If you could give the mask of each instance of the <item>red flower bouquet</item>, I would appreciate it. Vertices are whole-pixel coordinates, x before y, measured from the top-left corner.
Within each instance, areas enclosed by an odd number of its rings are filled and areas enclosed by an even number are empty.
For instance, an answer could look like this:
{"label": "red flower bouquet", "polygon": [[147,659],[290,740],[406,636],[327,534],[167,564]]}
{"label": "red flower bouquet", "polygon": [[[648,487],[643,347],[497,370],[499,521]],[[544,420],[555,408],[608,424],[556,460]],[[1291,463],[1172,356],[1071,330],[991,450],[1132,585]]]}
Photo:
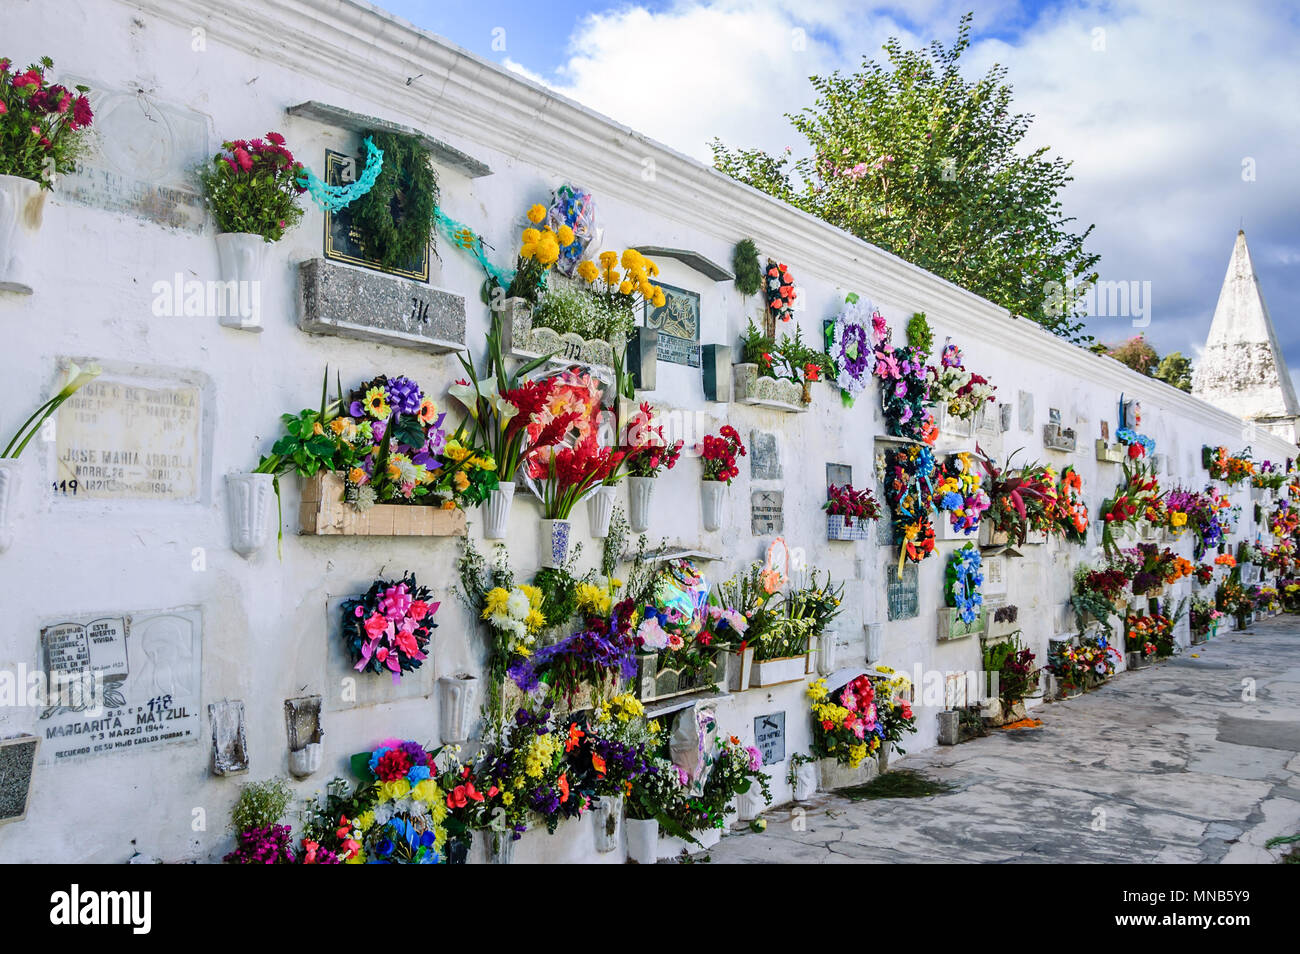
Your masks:
{"label": "red flower bouquet", "polygon": [[747,451],[737,431],[731,425],[723,425],[718,436],[706,435],[698,450],[704,461],[704,480],[722,481],[728,484],[739,474],[737,463],[737,456],[746,456]]}

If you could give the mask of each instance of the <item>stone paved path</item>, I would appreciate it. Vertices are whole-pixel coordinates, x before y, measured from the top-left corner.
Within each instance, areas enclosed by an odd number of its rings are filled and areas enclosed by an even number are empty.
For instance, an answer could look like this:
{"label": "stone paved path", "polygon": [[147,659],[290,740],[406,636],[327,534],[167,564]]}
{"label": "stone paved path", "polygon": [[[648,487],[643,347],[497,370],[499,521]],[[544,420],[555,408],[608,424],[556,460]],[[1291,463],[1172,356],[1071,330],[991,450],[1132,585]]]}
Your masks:
{"label": "stone paved path", "polygon": [[[1283,616],[1257,623],[1245,633],[1227,635],[1146,670],[1117,675],[1106,687],[1070,701],[1041,706],[1030,713],[1044,722],[1042,728],[1005,732],[895,760],[893,767],[914,769],[954,785],[952,792],[928,798],[857,801],[827,794],[807,808],[802,832],[788,809],[770,810],[766,833],[731,835],[709,853],[715,863],[1016,862],[1269,863],[1280,855],[1262,847],[1271,836],[1300,832],[1300,618]],[[1246,679],[1254,680],[1254,701],[1243,700]]]}

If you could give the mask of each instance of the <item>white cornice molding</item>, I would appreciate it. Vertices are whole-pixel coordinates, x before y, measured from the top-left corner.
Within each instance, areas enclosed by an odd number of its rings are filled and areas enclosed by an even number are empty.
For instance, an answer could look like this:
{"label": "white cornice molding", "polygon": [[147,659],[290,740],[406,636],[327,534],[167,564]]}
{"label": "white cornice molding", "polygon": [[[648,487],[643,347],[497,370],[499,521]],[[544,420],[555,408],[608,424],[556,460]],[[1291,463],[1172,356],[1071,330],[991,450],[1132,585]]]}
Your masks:
{"label": "white cornice molding", "polygon": [[[943,326],[958,327],[974,337],[1010,343],[1023,358],[1041,362],[1159,406],[1178,410],[1230,430],[1243,421],[1190,395],[1063,341],[1030,321],[1011,317],[1005,309],[787,204],[728,177],[706,165],[361,0],[130,0],[130,5],[187,29],[203,25],[211,42],[225,44],[253,56],[273,57],[286,67],[339,90],[338,105],[366,113],[385,106],[391,119],[421,128],[474,156],[484,148],[537,165],[550,162],[553,172],[636,205],[652,197],[654,214],[730,244],[747,235],[812,275],[904,311],[923,311]],[[642,161],[654,160],[655,177],[651,187],[641,179]],[[1279,455],[1296,452],[1294,446],[1279,438],[1266,437]],[[373,86],[358,94],[346,79],[365,76]],[[637,236],[636,241],[657,241],[660,236]],[[384,89],[400,92],[385,102]],[[419,74],[421,78],[407,87],[406,79]]]}

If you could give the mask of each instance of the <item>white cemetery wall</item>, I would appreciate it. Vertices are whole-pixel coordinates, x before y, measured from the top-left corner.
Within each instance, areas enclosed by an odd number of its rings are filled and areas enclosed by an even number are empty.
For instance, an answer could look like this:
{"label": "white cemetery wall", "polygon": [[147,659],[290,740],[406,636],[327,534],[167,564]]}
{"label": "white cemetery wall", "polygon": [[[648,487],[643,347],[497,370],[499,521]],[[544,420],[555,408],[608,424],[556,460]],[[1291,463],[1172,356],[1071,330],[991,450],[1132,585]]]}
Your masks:
{"label": "white cemetery wall", "polygon": [[[440,169],[444,210],[485,234],[506,266],[526,208],[566,181],[594,191],[607,248],[647,245],[689,249],[729,266],[733,245],[744,236],[790,268],[800,292],[797,320],[811,342],[851,291],[875,302],[899,335],[913,311],[927,312],[939,344],[950,335],[1006,402],[1033,395],[1031,419],[981,443],[1079,469],[1093,513],[1119,480],[1119,466],[1095,461],[1091,444],[1122,394],[1139,399],[1175,469],[1163,482],[1202,486],[1201,444],[1253,445],[1257,458],[1294,456],[1294,447],[1264,433],[1243,438],[1242,423],[1183,394],[1067,344],[953,286],[367,6],[332,0],[293,3],[86,0],[54,30],[45,4],[25,3],[7,11],[4,54],[23,64],[45,55],[104,95],[101,156],[50,198],[36,243],[37,289],[29,298],[0,293],[0,321],[8,338],[0,358],[0,430],[8,434],[51,389],[65,360],[102,362],[104,379],[61,413],[56,437],[29,452],[16,542],[0,559],[7,600],[0,669],[41,666],[41,630],[60,623],[172,613],[193,624],[192,641],[166,640],[167,676],[127,678],[132,704],[150,705],[149,687],[197,684],[201,731],[152,744],[55,759],[59,745],[42,742],[27,820],[0,828],[0,861],[124,861],[135,849],[158,858],[216,860],[232,846],[225,827],[240,781],[287,774],[284,700],[308,694],[335,695],[326,607],[360,591],[379,574],[411,570],[442,599],[428,677],[482,669],[483,643],[451,592],[457,547],[454,539],[297,536],[298,480],[284,479],[283,559],[272,544],[247,561],[230,549],[224,475],[249,471],[278,435],[280,414],[315,405],[325,366],[352,384],[380,373],[405,373],[438,394],[461,373],[455,357],[297,329],[297,264],[322,256],[322,214],[315,208],[270,252],[260,295],[261,335],[228,329],[213,316],[176,314],[176,284],[218,277],[213,224],[198,216],[184,166],[216,151],[221,140],[284,132],[298,157],[320,172],[326,149],[356,151],[351,133],[284,113],[310,99],[419,128],[489,165],[490,177]],[[704,569],[717,580],[763,556],[775,535],[750,534],[752,491],[781,491],[782,536],[793,550],[848,584],[840,630],[842,666],[864,663],[864,624],[886,619],[885,586],[898,554],[875,541],[827,544],[822,505],[828,462],[851,465],[856,485],[872,486],[879,418],[873,393],[846,410],[830,385],[819,384],[806,414],[705,402],[699,369],[661,361],[650,401],[696,415],[698,426],[776,435],[782,477],[752,481],[748,462],[726,496],[724,531],[701,531],[698,460],[684,459],[658,486],[650,536],[723,554]],[[380,690],[349,706],[323,705],[324,767],[294,788],[305,797],[347,771],[348,756],[392,735],[439,742],[437,694]],[[1026,641],[1041,656],[1061,624],[1073,566],[1096,550],[1051,542],[1007,563],[1008,600],[1018,605]],[[979,668],[979,640],[936,641],[944,561],[934,557],[921,565],[918,616],[886,625],[883,661],[910,673]],[[752,743],[755,716],[784,711],[787,755],[809,748],[805,685],[796,683],[732,696],[718,708],[722,730]],[[661,260],[663,281],[701,294],[701,342],[734,344],[760,303],[673,260]],[[478,265],[441,240],[430,283],[465,298],[468,345],[480,356],[486,323]],[[212,775],[209,703],[243,700],[249,773]],[[537,509],[521,498],[512,514],[508,542],[517,572],[531,570],[539,536]],[[1079,452],[1066,456],[1041,446],[1051,407],[1079,432]],[[0,735],[44,731],[37,709],[0,707]],[[936,744],[936,707],[921,705],[913,752]],[[530,836],[529,858],[572,857],[573,845]],[[600,553],[579,507],[574,527],[590,561]],[[789,799],[784,763],[771,767],[777,801]],[[87,485],[70,493],[64,470],[81,462]],[[482,515],[472,512],[470,532],[482,544]]]}

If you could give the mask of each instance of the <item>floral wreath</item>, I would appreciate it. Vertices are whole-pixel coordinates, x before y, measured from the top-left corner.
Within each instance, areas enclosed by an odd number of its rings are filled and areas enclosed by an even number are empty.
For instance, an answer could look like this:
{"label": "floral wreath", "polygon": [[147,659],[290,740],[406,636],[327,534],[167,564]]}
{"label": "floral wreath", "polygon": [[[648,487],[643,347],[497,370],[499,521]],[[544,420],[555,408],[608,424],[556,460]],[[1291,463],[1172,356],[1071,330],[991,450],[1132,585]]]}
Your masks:
{"label": "floral wreath", "polygon": [[981,553],[973,544],[968,543],[950,555],[946,569],[946,593],[950,602],[958,611],[959,618],[967,625],[974,623],[980,613],[983,603],[983,596],[977,591],[983,582]]}
{"label": "floral wreath", "polygon": [[924,357],[917,349],[909,347],[890,348],[887,338],[876,346],[874,372],[880,380],[881,401],[888,434],[932,444],[937,436],[937,428],[925,405],[929,398],[929,386]]}
{"label": "floral wreath", "polygon": [[900,547],[897,575],[901,578],[904,561],[920,562],[934,552],[935,544],[934,528],[930,518],[930,502],[933,496],[932,482],[936,469],[933,453],[929,447],[910,446],[892,450],[887,454],[885,462],[885,498],[891,511],[894,543]]}
{"label": "floral wreath", "polygon": [[1086,542],[1086,536],[1089,524],[1089,510],[1084,500],[1082,479],[1073,466],[1067,466],[1062,472],[1057,491],[1056,500],[1059,513],[1060,526],[1066,538],[1072,542],[1081,544]]}
{"label": "floral wreath", "polygon": [[861,301],[855,293],[846,298],[846,304],[833,321],[828,332],[827,349],[836,370],[836,384],[840,388],[845,406],[852,406],[853,401],[868,385],[872,376],[872,353],[884,337],[884,320],[870,303]]}
{"label": "floral wreath", "polygon": [[356,671],[389,672],[396,686],[404,673],[418,669],[427,657],[426,649],[431,639],[431,630],[438,625],[431,619],[440,606],[440,602],[429,602],[430,589],[418,586],[414,574],[408,573],[399,581],[376,580],[362,597],[347,600],[342,604],[343,635]]}
{"label": "floral wreath", "polygon": [[952,528],[967,535],[977,532],[982,514],[991,507],[991,501],[983,489],[973,456],[968,452],[959,452],[948,456],[945,462],[937,468],[932,499],[935,509],[946,512]]}
{"label": "floral wreath", "polygon": [[772,316],[783,321],[791,320],[794,302],[797,296],[793,280],[786,265],[769,260],[766,272],[766,293],[767,307]]}

